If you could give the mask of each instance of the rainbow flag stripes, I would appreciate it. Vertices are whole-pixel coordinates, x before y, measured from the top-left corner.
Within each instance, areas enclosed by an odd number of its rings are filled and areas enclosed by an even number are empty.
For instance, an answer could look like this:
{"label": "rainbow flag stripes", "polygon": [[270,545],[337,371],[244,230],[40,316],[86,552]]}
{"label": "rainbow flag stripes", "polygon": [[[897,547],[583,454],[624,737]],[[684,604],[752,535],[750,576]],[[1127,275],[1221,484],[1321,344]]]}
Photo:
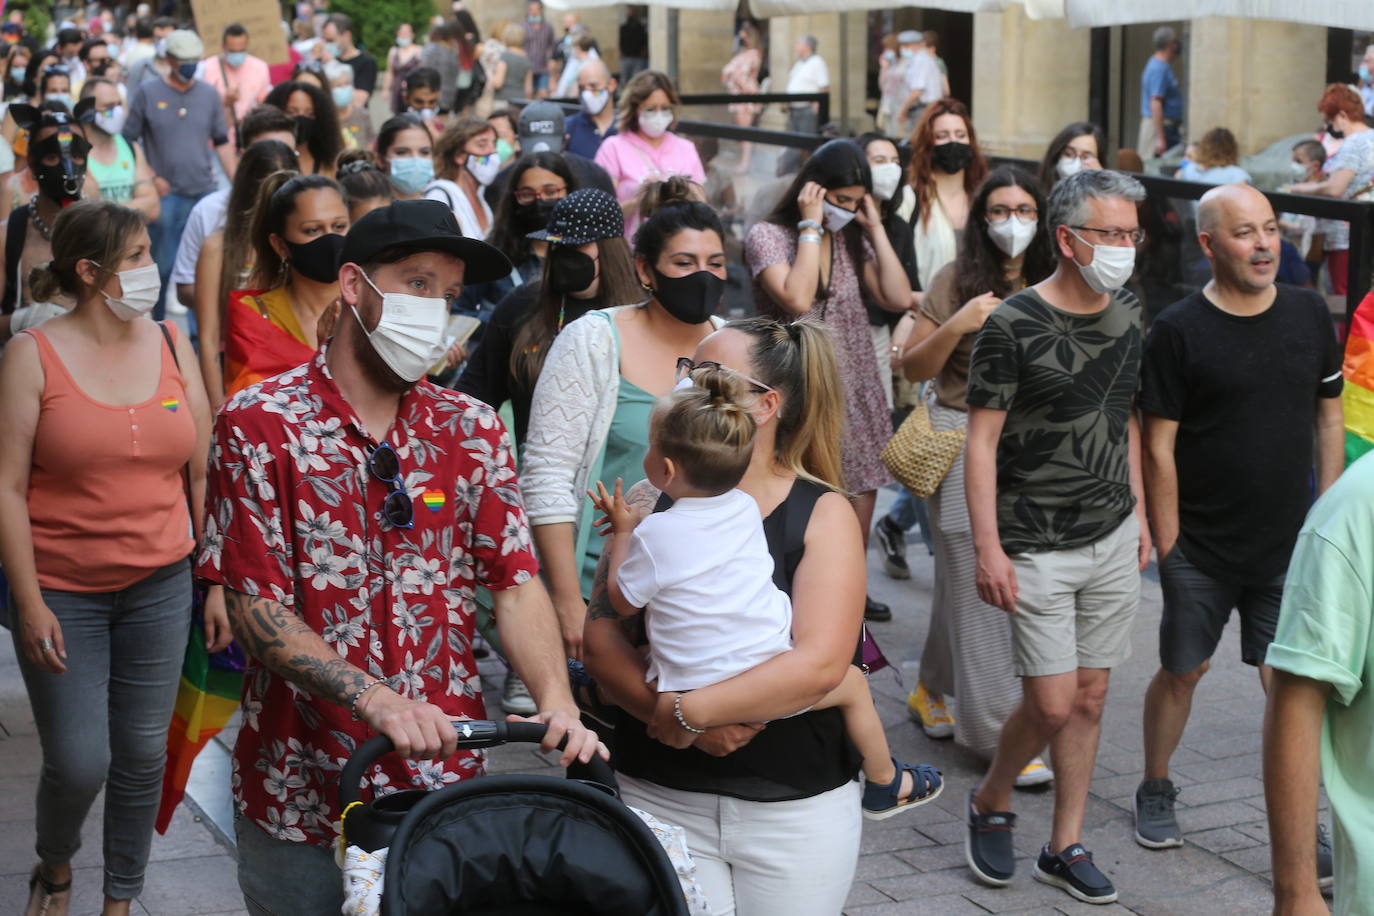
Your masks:
{"label": "rainbow flag stripes", "polygon": [[180,403],[178,399],[174,397],[167,397],[161,399],[160,403],[163,408],[174,413],[178,410]]}
{"label": "rainbow flag stripes", "polygon": [[437,512],[445,506],[446,498],[444,492],[440,490],[432,489],[424,492],[421,498],[422,503],[432,512]]}
{"label": "rainbow flag stripes", "polygon": [[1347,467],[1374,447],[1374,293],[1370,293],[1361,302],[1352,316],[1345,346],[1343,370],[1345,381],[1342,394],[1342,403],[1345,425],[1345,458]]}

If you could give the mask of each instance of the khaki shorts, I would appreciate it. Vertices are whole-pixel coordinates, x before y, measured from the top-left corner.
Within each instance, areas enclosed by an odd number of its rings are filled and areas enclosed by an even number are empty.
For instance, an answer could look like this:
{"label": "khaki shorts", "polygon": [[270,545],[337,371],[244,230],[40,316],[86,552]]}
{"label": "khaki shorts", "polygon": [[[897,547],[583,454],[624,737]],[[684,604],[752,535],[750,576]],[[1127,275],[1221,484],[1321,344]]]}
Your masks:
{"label": "khaki shorts", "polygon": [[1092,544],[1065,550],[1011,555],[1018,586],[1017,611],[1012,617],[1014,665],[1017,676],[1046,676],[1072,672],[1079,668],[1114,668],[1130,656],[1130,629],[1139,604],[1141,584],[1138,566],[1139,520],[1133,511],[1115,530]]}

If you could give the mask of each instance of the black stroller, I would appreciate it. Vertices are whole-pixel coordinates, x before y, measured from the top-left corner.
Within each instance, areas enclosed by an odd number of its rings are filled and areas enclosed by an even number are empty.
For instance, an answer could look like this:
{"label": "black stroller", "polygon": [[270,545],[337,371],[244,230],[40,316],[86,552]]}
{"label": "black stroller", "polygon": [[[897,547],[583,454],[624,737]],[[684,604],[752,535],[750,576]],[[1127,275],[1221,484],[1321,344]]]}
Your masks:
{"label": "black stroller", "polygon": [[[463,781],[432,792],[405,790],[360,805],[360,781],[370,766],[394,748],[389,739],[378,736],[361,745],[341,773],[340,799],[347,842],[371,852],[388,846],[381,906],[383,916],[436,916],[450,913],[471,916],[580,916],[687,916],[688,910],[675,868],[649,828],[617,798],[613,772],[605,762],[594,756],[588,780],[527,775],[498,775]],[[486,748],[510,742],[539,743],[546,727],[535,723],[456,721],[460,749]]]}

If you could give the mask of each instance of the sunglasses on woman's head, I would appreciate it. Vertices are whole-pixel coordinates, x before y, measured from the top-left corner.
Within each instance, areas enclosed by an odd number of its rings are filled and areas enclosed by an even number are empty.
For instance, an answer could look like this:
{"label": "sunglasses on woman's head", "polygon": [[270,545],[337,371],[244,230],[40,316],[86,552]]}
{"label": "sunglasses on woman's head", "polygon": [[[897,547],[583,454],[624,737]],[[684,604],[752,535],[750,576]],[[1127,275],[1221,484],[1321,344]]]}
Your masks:
{"label": "sunglasses on woman's head", "polygon": [[413,503],[400,476],[399,459],[391,445],[384,441],[370,452],[368,459],[368,468],[371,474],[379,480],[388,484],[389,492],[382,506],[383,515],[392,526],[398,528],[412,528],[414,523]]}
{"label": "sunglasses on woman's head", "polygon": [[749,384],[751,393],[764,394],[775,389],[753,378],[715,361],[707,361],[695,362],[689,357],[678,357],[676,365],[676,378],[679,383],[699,369],[719,370],[731,373]]}

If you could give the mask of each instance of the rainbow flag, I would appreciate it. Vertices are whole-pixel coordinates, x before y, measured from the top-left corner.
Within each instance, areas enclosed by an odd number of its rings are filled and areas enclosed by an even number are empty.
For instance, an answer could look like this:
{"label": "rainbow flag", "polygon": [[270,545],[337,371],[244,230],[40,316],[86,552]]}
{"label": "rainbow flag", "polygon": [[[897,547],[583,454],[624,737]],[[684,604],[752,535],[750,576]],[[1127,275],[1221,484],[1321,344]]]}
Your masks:
{"label": "rainbow flag", "polygon": [[1347,467],[1374,447],[1374,292],[1370,292],[1361,302],[1352,316],[1345,345],[1343,371],[1345,382],[1342,395],[1345,429],[1345,455]]}
{"label": "rainbow flag", "polygon": [[162,398],[160,403],[163,408],[175,413],[180,405],[179,399],[172,397]]}
{"label": "rainbow flag", "polygon": [[168,752],[156,829],[164,835],[175,810],[183,798],[193,762],[206,743],[225,727],[239,706],[245,658],[242,650],[235,642],[223,651],[211,654],[205,648],[206,639],[200,605],[200,590],[197,588],[197,602],[168,738]]}
{"label": "rainbow flag", "polygon": [[314,351],[266,317],[251,301],[264,292],[260,290],[236,290],[229,293],[226,310],[224,341],[224,374],[226,394],[231,396],[243,388],[287,371],[310,361],[314,355]]}

